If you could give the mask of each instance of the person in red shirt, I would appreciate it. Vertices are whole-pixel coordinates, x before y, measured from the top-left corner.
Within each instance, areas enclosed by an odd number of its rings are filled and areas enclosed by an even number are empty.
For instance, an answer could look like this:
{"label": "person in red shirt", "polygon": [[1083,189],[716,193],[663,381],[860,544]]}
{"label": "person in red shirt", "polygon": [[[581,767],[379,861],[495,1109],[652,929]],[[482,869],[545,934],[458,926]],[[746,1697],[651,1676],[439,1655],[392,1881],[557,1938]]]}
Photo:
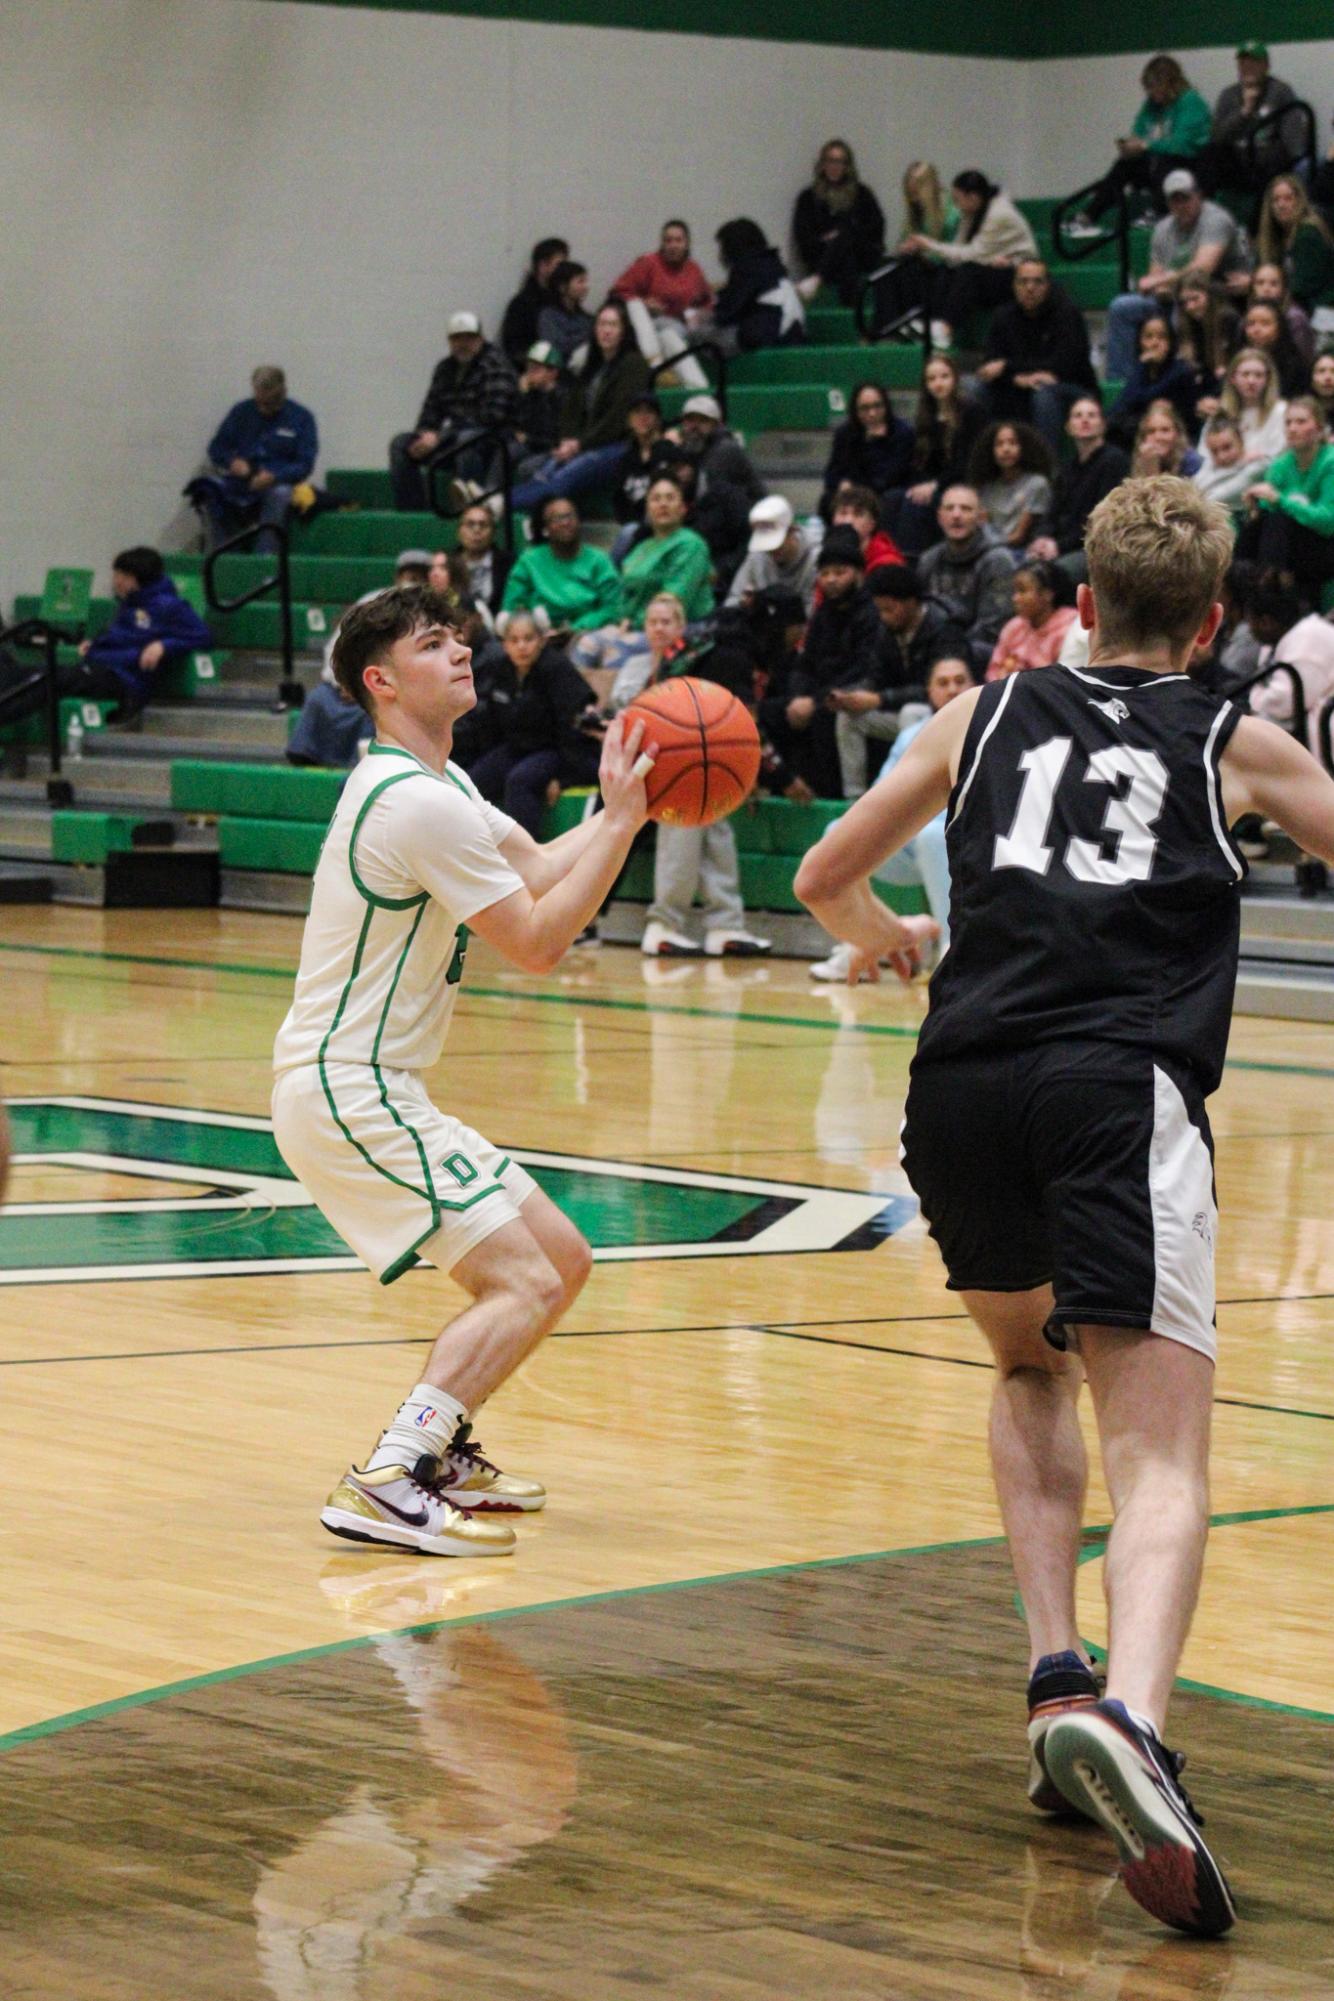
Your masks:
{"label": "person in red shirt", "polygon": [[701,364],[693,357],[682,355],[692,336],[693,316],[706,311],[713,305],[714,293],[700,266],[690,257],[691,239],[687,223],[673,218],[663,225],[658,250],[640,255],[613,284],[610,295],[625,301],[641,348],[652,367],[668,359],[676,360],[675,372],[682,385],[700,390],[709,386]]}
{"label": "person in red shirt", "polygon": [[836,490],[830,525],[847,525],[854,528],[861,543],[866,573],[881,565],[903,565],[906,559],[889,534],[880,525],[880,506],[876,495],[870,488],[852,483],[845,483]]}

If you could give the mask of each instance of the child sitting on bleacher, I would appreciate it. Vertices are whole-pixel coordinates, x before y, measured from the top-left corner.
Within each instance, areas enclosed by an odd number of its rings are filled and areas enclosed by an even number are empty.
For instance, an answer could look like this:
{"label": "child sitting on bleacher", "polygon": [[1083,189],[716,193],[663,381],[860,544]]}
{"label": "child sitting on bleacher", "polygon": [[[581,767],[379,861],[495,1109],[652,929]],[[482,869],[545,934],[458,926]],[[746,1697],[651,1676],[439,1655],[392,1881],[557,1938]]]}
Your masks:
{"label": "child sitting on bleacher", "polygon": [[[165,574],[162,556],[154,549],[139,546],[120,552],[113,560],[110,585],[119,605],[109,624],[93,638],[80,641],[77,661],[56,666],[57,690],[61,697],[117,699],[126,713],[140,710],[150,699],[158,672],[213,642],[208,627]],[[46,702],[46,675],[42,666],[22,663],[12,656],[0,665],[0,723],[10,723],[40,711]]]}

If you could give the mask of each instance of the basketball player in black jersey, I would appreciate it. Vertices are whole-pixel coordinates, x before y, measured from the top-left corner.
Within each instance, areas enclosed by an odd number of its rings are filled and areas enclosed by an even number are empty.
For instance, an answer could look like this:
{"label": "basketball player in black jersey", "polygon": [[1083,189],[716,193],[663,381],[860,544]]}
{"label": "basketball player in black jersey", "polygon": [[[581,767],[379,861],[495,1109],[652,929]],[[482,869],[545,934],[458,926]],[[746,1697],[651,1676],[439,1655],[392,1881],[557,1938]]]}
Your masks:
{"label": "basketball player in black jersey", "polygon": [[[1243,860],[1227,830],[1248,811],[1276,820],[1306,851],[1334,862],[1334,782],[1290,735],[1206,692],[1186,672],[1193,652],[1207,650],[1223,613],[1216,600],[1233,541],[1225,513],[1179,478],[1128,480],[1091,514],[1078,616],[1090,635],[1089,667],[1027,670],[960,697],[929,723],[903,758],[804,858],[796,891],[828,930],[853,947],[852,981],[888,961],[910,974],[928,921],[895,919],[870,892],[869,873],[947,804],[952,943],[935,976],[909,1088],[902,1157],[955,1289],[990,1343],[998,1370],[989,1439],[1000,1505],[1030,1633],[1030,1798],[1047,1810],[1073,1807],[1113,1833],[1130,1895],[1167,1924],[1205,1936],[1228,1930],[1236,1910],[1160,1732],[1198,1593],[1208,1519],[1207,1463],[1215,1352],[1213,1151],[1204,1101],[1221,1079],[1235,982]],[[1075,1572],[1087,1477],[1075,1400],[1088,1378],[1115,1517],[1104,1564],[1110,1631],[1106,1697],[1101,1701],[1076,1629]]]}

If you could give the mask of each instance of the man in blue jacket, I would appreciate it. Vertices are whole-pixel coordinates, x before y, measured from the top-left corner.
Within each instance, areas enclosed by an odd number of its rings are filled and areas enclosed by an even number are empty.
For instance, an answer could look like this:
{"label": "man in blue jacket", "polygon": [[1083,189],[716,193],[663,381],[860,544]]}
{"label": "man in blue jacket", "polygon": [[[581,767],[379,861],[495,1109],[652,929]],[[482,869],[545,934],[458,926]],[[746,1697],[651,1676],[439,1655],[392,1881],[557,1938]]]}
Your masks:
{"label": "man in blue jacket", "polygon": [[253,396],[232,406],[207,448],[214,478],[200,482],[200,497],[217,541],[255,521],[265,526],[285,522],[294,487],[310,478],[318,452],[318,434],[314,414],[288,396],[284,371],[274,366],[261,366],[251,376]]}
{"label": "man in blue jacket", "polygon": [[[150,547],[136,547],[123,551],[113,559],[111,581],[118,608],[105,630],[80,645],[78,663],[57,668],[58,692],[63,697],[119,699],[126,709],[138,710],[150,699],[159,670],[212,643],[208,627],[165,574],[162,556]],[[37,668],[15,662],[0,664],[0,725],[42,710],[46,697],[46,678]]]}

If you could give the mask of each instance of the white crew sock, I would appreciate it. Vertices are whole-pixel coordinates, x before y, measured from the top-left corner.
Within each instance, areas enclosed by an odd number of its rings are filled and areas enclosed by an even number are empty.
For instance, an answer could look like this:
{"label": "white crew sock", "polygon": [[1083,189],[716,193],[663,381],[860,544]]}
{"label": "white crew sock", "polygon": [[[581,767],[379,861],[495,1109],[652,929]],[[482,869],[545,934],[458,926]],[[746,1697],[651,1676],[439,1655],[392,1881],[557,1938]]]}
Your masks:
{"label": "white crew sock", "polygon": [[424,1381],[415,1387],[382,1434],[368,1463],[367,1471],[387,1465],[402,1465],[410,1470],[425,1453],[444,1457],[458,1428],[468,1417],[467,1409],[447,1393]]}
{"label": "white crew sock", "polygon": [[1156,1727],[1148,1717],[1141,1712],[1135,1711],[1126,1704],[1126,1712],[1137,1726],[1154,1741],[1161,1741]]}

